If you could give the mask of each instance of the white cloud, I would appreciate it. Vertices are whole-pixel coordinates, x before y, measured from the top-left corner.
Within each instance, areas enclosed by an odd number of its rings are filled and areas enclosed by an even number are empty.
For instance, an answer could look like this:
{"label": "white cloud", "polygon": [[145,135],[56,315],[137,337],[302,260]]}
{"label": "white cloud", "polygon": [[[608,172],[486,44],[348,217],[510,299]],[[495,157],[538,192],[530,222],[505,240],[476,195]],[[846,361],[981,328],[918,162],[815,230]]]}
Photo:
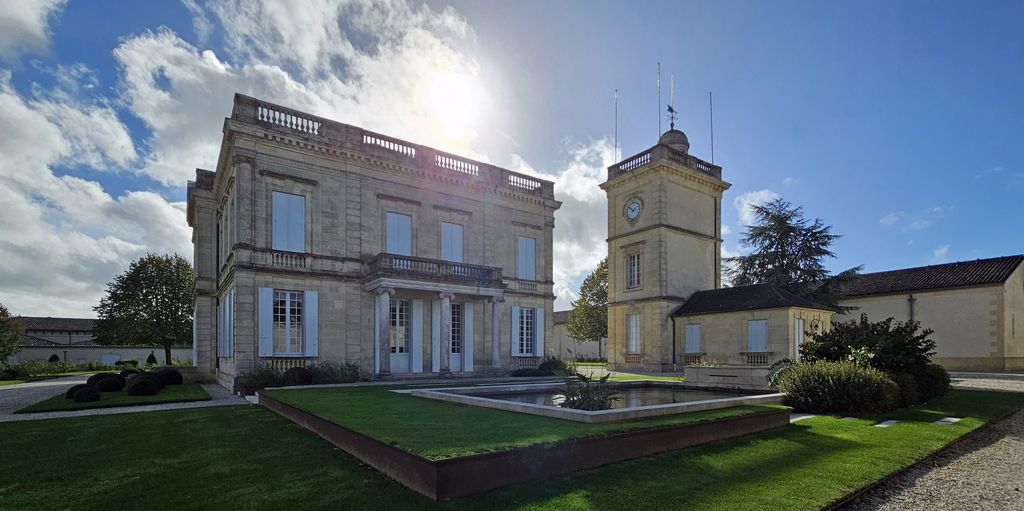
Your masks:
{"label": "white cloud", "polygon": [[734,199],[733,205],[737,212],[741,225],[746,226],[752,225],[755,221],[756,217],[753,206],[766,203],[781,197],[776,193],[767,189],[743,193]]}
{"label": "white cloud", "polygon": [[794,185],[799,183],[799,179],[798,179],[794,177],[791,176],[784,178],[782,182],[784,185],[789,186]]}
{"label": "white cloud", "polygon": [[890,212],[880,219],[879,222],[884,225],[891,225],[896,224],[899,220],[899,215],[893,212]]}
{"label": "white cloud", "polygon": [[0,10],[0,60],[15,61],[20,54],[27,52],[42,52],[47,49],[49,36],[48,19],[62,7],[66,0],[17,0],[5,2]]}
{"label": "white cloud", "polygon": [[979,172],[975,174],[974,179],[977,180],[1000,174],[1004,171],[1004,168],[1000,166],[997,166],[992,168]]}
{"label": "white cloud", "polygon": [[945,245],[941,245],[934,249],[932,255],[932,262],[947,262],[949,258],[950,245],[946,244]]}
{"label": "white cloud", "polygon": [[724,237],[729,235],[733,232],[732,231],[729,225],[725,224],[721,224],[721,236]]}

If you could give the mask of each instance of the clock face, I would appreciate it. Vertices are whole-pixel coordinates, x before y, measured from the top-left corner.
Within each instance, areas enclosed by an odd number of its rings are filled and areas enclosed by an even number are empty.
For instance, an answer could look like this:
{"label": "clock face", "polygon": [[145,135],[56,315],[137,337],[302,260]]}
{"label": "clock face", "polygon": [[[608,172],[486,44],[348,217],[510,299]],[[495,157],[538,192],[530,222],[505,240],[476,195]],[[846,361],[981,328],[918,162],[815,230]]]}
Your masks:
{"label": "clock face", "polygon": [[625,211],[627,219],[632,220],[636,220],[639,216],[641,212],[642,207],[639,201],[635,200],[629,202],[627,206]]}

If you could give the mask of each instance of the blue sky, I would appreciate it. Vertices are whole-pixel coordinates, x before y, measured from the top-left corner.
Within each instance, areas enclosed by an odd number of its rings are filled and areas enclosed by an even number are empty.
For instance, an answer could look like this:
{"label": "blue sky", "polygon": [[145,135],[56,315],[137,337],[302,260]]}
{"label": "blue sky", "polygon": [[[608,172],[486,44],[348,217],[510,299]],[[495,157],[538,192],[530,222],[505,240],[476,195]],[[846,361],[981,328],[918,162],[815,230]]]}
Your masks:
{"label": "blue sky", "polygon": [[0,302],[21,314],[88,314],[111,277],[146,250],[192,253],[183,211],[185,183],[194,168],[214,166],[221,122],[235,90],[552,179],[564,205],[556,220],[556,308],[563,308],[604,249],[603,167],[613,162],[613,89],[620,90],[618,138],[621,157],[639,152],[656,142],[659,112],[655,69],[661,61],[664,103],[674,74],[675,102],[693,154],[710,160],[708,92],[715,98],[715,160],[732,186],[722,203],[726,253],[740,253],[744,205],[779,195],[832,225],[839,235],[834,271],[861,264],[871,271],[1023,252],[1024,184],[1024,35],[1024,3],[1018,2],[493,2],[467,1],[414,3],[308,2],[299,10],[274,2],[99,2],[39,0],[6,5],[0,15],[0,203],[10,213],[0,220]]}

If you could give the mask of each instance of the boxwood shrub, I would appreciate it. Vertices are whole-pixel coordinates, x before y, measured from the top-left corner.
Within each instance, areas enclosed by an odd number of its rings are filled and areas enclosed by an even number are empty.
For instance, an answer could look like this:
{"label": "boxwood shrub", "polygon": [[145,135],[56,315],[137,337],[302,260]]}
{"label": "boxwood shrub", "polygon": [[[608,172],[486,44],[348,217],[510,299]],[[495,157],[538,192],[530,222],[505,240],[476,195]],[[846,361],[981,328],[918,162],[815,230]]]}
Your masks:
{"label": "boxwood shrub", "polygon": [[104,378],[97,381],[95,385],[96,389],[102,392],[117,392],[122,390],[126,384],[123,379],[115,378]]}
{"label": "boxwood shrub", "polygon": [[895,409],[899,403],[900,389],[893,380],[881,371],[867,367],[860,367],[851,362],[838,362],[819,361],[815,362],[795,364],[781,375],[779,383],[779,390],[786,393],[786,403],[801,412],[816,413],[853,413],[886,412]]}
{"label": "boxwood shrub", "polygon": [[126,378],[126,379],[143,372],[139,369],[132,367],[124,369],[120,372],[121,376]]}
{"label": "boxwood shrub", "polygon": [[76,384],[68,389],[65,394],[65,399],[73,399],[76,392],[81,389],[87,387],[92,387],[88,384]]}
{"label": "boxwood shrub", "polygon": [[183,382],[183,376],[179,371],[171,368],[164,367],[156,370],[154,372],[160,379],[162,384],[165,386],[170,385],[181,385]]}
{"label": "boxwood shrub", "polygon": [[108,372],[101,372],[89,376],[87,380],[87,384],[95,385],[99,380],[112,377],[120,377],[117,374]]}
{"label": "boxwood shrub", "polygon": [[88,385],[76,391],[72,399],[76,402],[89,402],[98,401],[100,398],[100,392],[95,387]]}
{"label": "boxwood shrub", "polygon": [[312,384],[312,373],[304,367],[294,367],[284,371],[284,380],[286,385],[307,385]]}
{"label": "boxwood shrub", "polygon": [[161,384],[158,377],[147,374],[142,374],[134,377],[129,381],[125,389],[129,395],[155,395],[161,390]]}
{"label": "boxwood shrub", "polygon": [[950,377],[947,371],[941,365],[930,363],[915,369],[913,376],[917,383],[917,387],[920,401],[924,402],[939,397],[944,396],[948,391],[950,387]]}

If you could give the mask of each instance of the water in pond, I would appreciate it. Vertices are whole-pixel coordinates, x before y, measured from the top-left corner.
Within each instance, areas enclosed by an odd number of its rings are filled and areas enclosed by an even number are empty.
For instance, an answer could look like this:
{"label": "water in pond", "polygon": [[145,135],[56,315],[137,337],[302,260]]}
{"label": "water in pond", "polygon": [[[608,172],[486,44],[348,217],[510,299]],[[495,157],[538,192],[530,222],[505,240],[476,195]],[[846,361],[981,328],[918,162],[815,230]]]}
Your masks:
{"label": "water in pond", "polygon": [[[740,397],[736,394],[671,387],[629,387],[617,389],[617,395],[618,399],[613,402],[612,408],[617,409],[707,400]],[[561,390],[544,390],[542,391],[529,391],[480,395],[480,397],[505,401],[551,406],[558,406],[562,399]]]}

